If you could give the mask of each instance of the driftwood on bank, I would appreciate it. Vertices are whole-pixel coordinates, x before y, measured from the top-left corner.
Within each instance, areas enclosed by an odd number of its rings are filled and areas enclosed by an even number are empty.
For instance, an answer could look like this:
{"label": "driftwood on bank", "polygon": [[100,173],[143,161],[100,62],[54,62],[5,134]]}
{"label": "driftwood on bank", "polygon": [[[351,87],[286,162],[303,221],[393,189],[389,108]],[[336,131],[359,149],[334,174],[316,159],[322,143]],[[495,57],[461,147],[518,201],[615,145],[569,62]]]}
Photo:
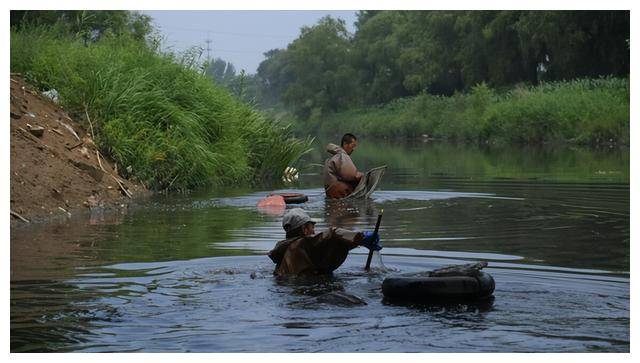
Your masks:
{"label": "driftwood on bank", "polygon": [[71,146],[65,146],[67,149],[68,150],[70,151],[84,144],[85,143],[81,141],[81,142],[75,145]]}
{"label": "driftwood on bank", "polygon": [[[116,182],[122,191],[128,198],[132,199],[132,194],[117,177],[110,173],[105,170],[101,162],[100,153],[97,149],[96,151],[96,157],[99,165],[103,172],[109,174]],[[90,127],[91,136],[93,140],[95,140],[95,136],[93,127],[92,122],[88,113],[88,108],[85,103],[85,114]],[[116,172],[117,175],[117,169]]]}
{"label": "driftwood on bank", "polygon": [[116,177],[111,174],[110,174],[112,178],[116,181],[122,191],[128,198],[132,199],[132,195],[131,192],[129,192],[120,180]]}
{"label": "driftwood on bank", "polygon": [[11,215],[21,220],[26,223],[30,223],[31,222],[19,214],[11,210],[10,211],[10,215]]}
{"label": "driftwood on bank", "polygon": [[121,180],[120,181],[117,177],[105,170],[101,162],[100,153],[97,149],[96,151],[96,155],[98,162],[99,165],[103,172],[111,176],[116,182],[120,188],[124,195],[125,194],[128,198],[132,199],[132,195],[130,191],[125,187]]}

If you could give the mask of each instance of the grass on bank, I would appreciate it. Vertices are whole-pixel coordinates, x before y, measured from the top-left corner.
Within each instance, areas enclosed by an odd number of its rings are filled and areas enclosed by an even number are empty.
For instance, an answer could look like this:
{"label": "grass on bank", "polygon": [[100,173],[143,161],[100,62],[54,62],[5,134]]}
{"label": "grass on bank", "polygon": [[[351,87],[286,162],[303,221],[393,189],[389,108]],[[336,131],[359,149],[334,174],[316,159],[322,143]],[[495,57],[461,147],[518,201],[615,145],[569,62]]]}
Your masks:
{"label": "grass on bank", "polygon": [[34,28],[20,31],[11,31],[11,71],[21,73],[40,89],[56,89],[60,95],[60,103],[71,115],[82,118],[88,109],[96,135],[96,143],[104,153],[112,157],[126,174],[128,166],[132,174],[153,189],[189,189],[201,186],[262,181],[279,177],[286,166],[294,164],[309,147],[309,140],[303,141],[293,138],[288,128],[267,118],[250,106],[235,99],[223,88],[216,86],[196,69],[194,57],[160,54],[146,45],[125,36],[104,38],[97,42],[85,45],[81,39],[62,35],[50,28]]}
{"label": "grass on bank", "polygon": [[503,94],[498,94],[485,84],[477,85],[468,93],[447,97],[424,94],[410,98],[399,99],[385,105],[354,109],[321,118],[298,122],[296,128],[307,133],[311,130],[321,133],[337,133],[352,132],[357,135],[390,138],[412,138],[427,135],[432,138],[462,141],[538,144],[550,142],[572,142],[580,144],[618,143],[629,145],[629,79],[601,78],[547,83],[532,87],[517,87]]}

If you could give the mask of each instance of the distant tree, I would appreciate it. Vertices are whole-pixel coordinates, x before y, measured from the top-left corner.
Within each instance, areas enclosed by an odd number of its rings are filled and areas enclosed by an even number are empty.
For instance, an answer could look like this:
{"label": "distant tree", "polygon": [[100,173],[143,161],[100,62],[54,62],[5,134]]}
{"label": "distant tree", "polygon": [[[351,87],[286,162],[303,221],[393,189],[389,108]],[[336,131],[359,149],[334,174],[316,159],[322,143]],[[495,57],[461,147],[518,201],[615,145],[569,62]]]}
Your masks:
{"label": "distant tree", "polygon": [[263,54],[267,58],[261,62],[257,70],[256,80],[259,102],[264,106],[271,105],[275,105],[281,102],[281,98],[295,79],[294,73],[289,68],[289,61],[287,51],[282,49],[273,49]]}
{"label": "distant tree", "polygon": [[348,55],[351,50],[350,36],[346,29],[344,20],[334,18],[327,16],[319,20],[317,24],[311,27],[302,27],[300,36],[287,47],[287,70],[292,73],[293,78],[282,98],[285,104],[293,106],[297,114],[305,118],[313,113],[317,115],[322,113],[340,110],[352,103],[353,99],[351,85],[355,82],[351,69],[347,63]]}
{"label": "distant tree", "polygon": [[517,32],[527,60],[529,74],[534,75],[541,65],[544,70],[544,79],[569,79],[578,77],[608,75],[624,76],[629,74],[630,66],[630,56],[628,44],[630,29],[630,15],[628,11],[527,11],[513,26]]}
{"label": "distant tree", "polygon": [[217,83],[221,85],[230,85],[233,81],[236,75],[235,68],[231,62],[228,62],[220,58],[216,58],[208,62],[205,68],[205,74]]}
{"label": "distant tree", "polygon": [[259,66],[255,84],[263,102],[276,103],[280,101],[293,108],[299,116],[306,117],[340,110],[362,104],[377,104],[424,92],[440,95],[449,95],[482,84],[495,88],[511,87],[519,83],[536,84],[542,80],[558,80],[609,75],[628,76],[630,68],[629,54],[630,24],[629,11],[365,11],[357,12],[356,31],[353,36],[346,31],[344,21],[326,17],[313,26],[302,28],[299,37],[286,48],[265,53],[266,58]]}
{"label": "distant tree", "polygon": [[356,24],[357,30],[354,39],[354,47],[352,59],[352,63],[358,78],[360,98],[367,103],[377,103],[386,102],[394,98],[405,96],[409,93],[403,83],[405,75],[405,71],[400,62],[401,51],[404,46],[403,43],[408,39],[402,39],[398,29],[403,26],[404,16],[402,12],[368,12],[364,14],[360,13]]}

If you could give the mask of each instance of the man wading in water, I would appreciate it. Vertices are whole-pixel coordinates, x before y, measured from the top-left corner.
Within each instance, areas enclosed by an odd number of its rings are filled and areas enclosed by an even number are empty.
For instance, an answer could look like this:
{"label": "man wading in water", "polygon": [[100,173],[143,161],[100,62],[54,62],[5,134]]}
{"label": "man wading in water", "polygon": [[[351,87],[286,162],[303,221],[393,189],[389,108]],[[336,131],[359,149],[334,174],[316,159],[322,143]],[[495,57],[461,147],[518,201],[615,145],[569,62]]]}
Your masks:
{"label": "man wading in water", "polygon": [[342,138],[340,147],[331,143],[326,146],[326,151],[333,155],[333,156],[326,160],[323,172],[325,192],[327,197],[336,199],[343,198],[351,194],[362,178],[364,174],[357,169],[350,157],[350,156],[357,146],[357,139],[353,134],[347,133]]}
{"label": "man wading in water", "polygon": [[372,232],[357,232],[339,228],[331,228],[321,233],[315,234],[315,223],[302,208],[295,208],[289,210],[284,214],[282,224],[286,234],[286,239],[278,242],[268,255],[276,265],[274,275],[309,275],[330,274],[344,262],[350,250],[359,246],[363,246],[371,250],[379,250],[383,248],[379,245],[380,237]]}

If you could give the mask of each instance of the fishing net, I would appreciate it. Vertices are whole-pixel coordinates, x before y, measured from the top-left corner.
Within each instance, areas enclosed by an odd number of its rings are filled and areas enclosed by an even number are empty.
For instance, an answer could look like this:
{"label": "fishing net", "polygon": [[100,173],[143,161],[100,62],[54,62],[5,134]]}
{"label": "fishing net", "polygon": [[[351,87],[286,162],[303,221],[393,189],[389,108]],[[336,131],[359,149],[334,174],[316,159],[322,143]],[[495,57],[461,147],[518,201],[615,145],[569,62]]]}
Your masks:
{"label": "fishing net", "polygon": [[388,166],[384,165],[379,167],[374,168],[368,171],[354,190],[354,192],[343,199],[343,200],[360,199],[365,199],[370,197],[375,190],[383,175],[387,167]]}

